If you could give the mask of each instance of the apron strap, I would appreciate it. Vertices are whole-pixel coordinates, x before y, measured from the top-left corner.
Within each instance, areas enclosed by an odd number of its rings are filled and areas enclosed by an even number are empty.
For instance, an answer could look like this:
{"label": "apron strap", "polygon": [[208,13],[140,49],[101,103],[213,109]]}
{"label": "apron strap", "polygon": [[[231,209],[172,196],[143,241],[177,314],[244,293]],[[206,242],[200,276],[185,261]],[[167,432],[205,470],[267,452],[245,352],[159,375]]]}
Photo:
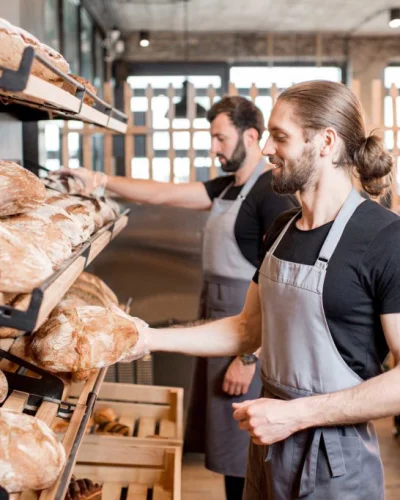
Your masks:
{"label": "apron strap", "polygon": [[278,246],[289,228],[301,212],[301,208],[289,221],[281,232],[280,234],[273,244],[268,253],[272,255],[273,255]]}
{"label": "apron strap", "polygon": [[337,246],[347,224],[359,205],[365,201],[353,187],[344,204],[338,214],[322,247],[316,263],[317,266],[326,268],[328,263],[332,256]]}
{"label": "apron strap", "polygon": [[[252,188],[255,184],[262,173],[265,167],[265,161],[262,159],[257,165],[244,185],[242,189],[237,198],[239,200],[243,201]],[[233,180],[222,192],[217,198],[222,199],[230,188],[235,184]]]}
{"label": "apron strap", "polygon": [[346,471],[340,440],[337,428],[333,427],[319,428],[315,429],[313,438],[306,455],[302,471],[300,480],[299,497],[305,497],[312,494],[315,491],[318,456],[320,446],[321,438],[323,438],[326,450],[328,462],[331,470],[331,477],[339,477],[344,475]]}

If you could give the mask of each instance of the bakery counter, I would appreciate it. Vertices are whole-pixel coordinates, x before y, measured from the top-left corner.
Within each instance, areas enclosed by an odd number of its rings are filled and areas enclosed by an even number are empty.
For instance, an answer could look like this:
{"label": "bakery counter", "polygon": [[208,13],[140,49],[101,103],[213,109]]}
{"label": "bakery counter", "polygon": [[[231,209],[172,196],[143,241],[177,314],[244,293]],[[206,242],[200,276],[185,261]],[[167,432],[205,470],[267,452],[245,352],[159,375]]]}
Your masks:
{"label": "bakery counter", "polygon": [[0,302],[0,326],[30,332],[37,330],[44,322],[57,304],[81,273],[93,260],[123,229],[127,224],[129,211],[128,209],[115,220],[109,223],[101,229],[79,248],[75,250],[72,256],[63,264],[61,268],[48,279],[39,287],[34,289],[31,294],[21,295],[13,307]]}

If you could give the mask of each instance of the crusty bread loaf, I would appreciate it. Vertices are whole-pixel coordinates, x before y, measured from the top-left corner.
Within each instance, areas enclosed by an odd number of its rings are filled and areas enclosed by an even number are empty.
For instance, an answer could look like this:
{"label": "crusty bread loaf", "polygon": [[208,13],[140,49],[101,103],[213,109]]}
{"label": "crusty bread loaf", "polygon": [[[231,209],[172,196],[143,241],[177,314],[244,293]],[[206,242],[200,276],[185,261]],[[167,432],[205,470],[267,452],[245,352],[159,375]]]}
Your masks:
{"label": "crusty bread loaf", "polygon": [[105,225],[110,222],[116,219],[116,215],[112,207],[110,206],[105,202],[100,199],[98,201],[100,205],[101,213],[103,220],[103,224]]}
{"label": "crusty bread loaf", "polygon": [[78,197],[65,194],[53,194],[56,192],[48,190],[47,195],[47,203],[49,204],[58,206],[65,209],[70,216],[79,224],[86,241],[95,230],[94,213],[94,209],[92,210],[82,202],[82,200]]}
{"label": "crusty bread loaf", "polygon": [[46,196],[45,188],[37,177],[26,169],[11,161],[0,160],[0,217],[25,213],[37,207],[45,202]]}
{"label": "crusty bread loaf", "polygon": [[6,399],[8,392],[8,383],[6,378],[3,372],[1,370],[0,373],[0,403],[1,403]]}
{"label": "crusty bread loaf", "polygon": [[39,285],[52,274],[53,270],[52,264],[49,258],[43,250],[35,245],[28,235],[15,228],[9,228],[0,222],[0,290],[4,292],[15,293],[29,293],[34,288]]}
{"label": "crusty bread loaf", "polygon": [[43,217],[60,230],[61,230],[71,243],[72,247],[80,246],[85,240],[85,235],[82,228],[82,225],[78,222],[61,207],[55,205],[51,205],[47,203],[28,213],[33,215],[37,214]]}
{"label": "crusty bread loaf", "polygon": [[40,490],[51,486],[59,475],[66,460],[65,451],[61,443],[59,443],[56,436],[44,422],[32,416],[5,409],[0,409],[0,485],[10,493],[19,492],[26,489]]}
{"label": "crusty bread loaf", "polygon": [[62,310],[59,315],[53,315],[33,336],[31,347],[37,361],[44,368],[53,372],[73,372],[105,367],[124,360],[135,352],[135,346],[138,336],[138,332],[134,322],[128,318],[108,309],[95,306],[88,306]]}
{"label": "crusty bread loaf", "polygon": [[52,189],[57,191],[63,194],[71,194],[71,195],[83,193],[85,189],[85,185],[81,179],[71,174],[63,173],[49,173],[42,181],[45,186]]}
{"label": "crusty bread loaf", "polygon": [[[95,95],[97,95],[97,90],[89,81],[82,77],[74,74],[69,74],[70,77],[86,87],[86,89]],[[74,95],[75,95],[77,87],[70,82],[64,81],[62,89]],[[95,101],[92,97],[85,93],[84,99],[84,103],[90,106],[93,106]]]}
{"label": "crusty bread loaf", "polygon": [[98,370],[97,369],[94,369],[90,370],[79,371],[72,373],[72,381],[75,382],[80,382],[88,380],[92,375],[98,372]]}
{"label": "crusty bread loaf", "polygon": [[102,496],[102,487],[91,480],[86,478],[82,479],[76,479],[75,476],[72,476],[65,499],[66,500],[101,500]]}
{"label": "crusty bread loaf", "polygon": [[63,232],[49,222],[43,217],[37,214],[28,213],[14,216],[4,219],[3,223],[6,227],[19,229],[29,236],[35,244],[43,249],[50,259],[55,269],[58,269],[64,261],[70,257],[72,252],[72,246],[70,240],[65,236]]}
{"label": "crusty bread loaf", "polygon": [[106,307],[111,303],[118,305],[118,299],[114,293],[101,279],[96,276],[86,272],[83,272],[78,278],[61,300],[53,314],[58,313],[61,309],[75,307],[91,305],[96,306]]}
{"label": "crusty bread loaf", "polygon": [[93,415],[93,419],[95,423],[100,425],[101,424],[116,421],[118,417],[118,416],[114,409],[112,408],[108,407],[106,408],[101,408],[96,410]]}
{"label": "crusty bread loaf", "polygon": [[[4,19],[0,19],[0,45],[2,49],[0,52],[0,65],[10,69],[16,69],[19,67],[23,53],[26,47],[32,46],[36,52],[46,59],[58,69],[66,74],[69,70],[69,65],[65,59],[57,52],[53,49],[42,43],[30,33],[20,27],[14,26]],[[33,75],[51,82],[60,86],[63,84],[61,78],[42,64],[42,63],[35,59],[32,65],[31,71]]]}
{"label": "crusty bread loaf", "polygon": [[116,217],[117,217],[121,214],[121,210],[120,206],[117,201],[116,201],[112,198],[108,196],[106,196],[102,198],[105,203],[112,209]]}

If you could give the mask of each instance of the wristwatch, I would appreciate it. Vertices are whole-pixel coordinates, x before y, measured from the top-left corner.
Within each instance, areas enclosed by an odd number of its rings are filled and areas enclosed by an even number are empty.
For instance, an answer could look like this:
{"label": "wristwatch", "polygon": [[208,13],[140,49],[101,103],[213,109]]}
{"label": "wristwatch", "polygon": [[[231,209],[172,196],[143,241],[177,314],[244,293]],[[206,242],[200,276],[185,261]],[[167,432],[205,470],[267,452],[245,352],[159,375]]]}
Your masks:
{"label": "wristwatch", "polygon": [[255,363],[258,361],[258,357],[254,354],[242,354],[241,356],[240,354],[240,359],[243,365],[250,365]]}

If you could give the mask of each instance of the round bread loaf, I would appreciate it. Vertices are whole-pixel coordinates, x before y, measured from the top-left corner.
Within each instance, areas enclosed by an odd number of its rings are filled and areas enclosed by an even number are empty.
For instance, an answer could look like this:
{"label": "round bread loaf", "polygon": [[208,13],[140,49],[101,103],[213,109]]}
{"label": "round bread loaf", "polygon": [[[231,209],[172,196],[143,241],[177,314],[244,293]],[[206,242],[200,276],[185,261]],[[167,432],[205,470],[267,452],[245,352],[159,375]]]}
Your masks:
{"label": "round bread loaf", "polygon": [[75,372],[105,367],[120,361],[134,353],[138,334],[135,324],[126,316],[115,313],[109,309],[95,306],[87,306],[61,310],[58,315],[52,315],[48,321],[33,335],[31,348],[38,363],[44,368],[53,372]]}
{"label": "round bread loaf", "polygon": [[55,205],[51,205],[46,203],[39,207],[33,211],[29,212],[30,215],[39,215],[43,217],[60,230],[70,240],[72,247],[80,246],[85,240],[85,235],[83,232],[82,225],[79,223],[61,207]]}
{"label": "round bread loaf", "polygon": [[0,290],[4,292],[15,293],[29,293],[34,288],[39,285],[52,274],[53,270],[52,264],[49,258],[43,250],[34,244],[29,236],[16,228],[9,228],[0,222]]}
{"label": "round bread loaf", "polygon": [[79,224],[86,241],[95,230],[95,214],[94,210],[84,204],[80,198],[65,194],[53,194],[56,192],[48,190],[47,195],[47,203],[49,204],[58,206],[65,209],[68,214]]}
{"label": "round bread loaf", "polygon": [[44,203],[46,199],[46,193],[45,188],[40,181],[38,177],[26,169],[11,161],[0,160],[0,217],[25,213]]}
{"label": "round bread loaf", "polygon": [[28,489],[41,490],[52,485],[60,473],[66,461],[65,450],[53,432],[43,421],[28,415],[5,409],[0,409],[0,485],[10,493],[18,492]]}
{"label": "round bread loaf", "polygon": [[55,269],[59,268],[63,262],[71,256],[72,250],[72,246],[70,241],[59,228],[53,225],[40,215],[28,213],[14,216],[4,219],[4,223],[7,227],[19,229],[30,236],[33,242],[47,254],[51,261]]}
{"label": "round bread loaf", "polygon": [[8,392],[8,382],[3,372],[1,370],[0,372],[0,403],[1,403],[6,399]]}

